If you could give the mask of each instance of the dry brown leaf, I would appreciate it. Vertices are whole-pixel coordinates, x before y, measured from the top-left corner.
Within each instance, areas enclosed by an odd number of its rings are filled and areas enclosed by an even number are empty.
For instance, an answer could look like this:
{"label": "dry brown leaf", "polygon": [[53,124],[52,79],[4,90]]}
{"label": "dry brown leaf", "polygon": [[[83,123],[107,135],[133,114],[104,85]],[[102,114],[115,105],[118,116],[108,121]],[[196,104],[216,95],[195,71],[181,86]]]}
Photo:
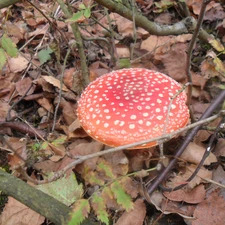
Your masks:
{"label": "dry brown leaf", "polygon": [[139,186],[137,182],[133,180],[129,177],[125,177],[121,179],[120,182],[120,183],[124,190],[126,190],[126,194],[127,192],[132,198],[136,198],[138,196],[139,192]]}
{"label": "dry brown leaf", "polygon": [[1,215],[0,220],[0,224],[3,225],[38,225],[42,224],[45,220],[45,218],[36,212],[32,210],[23,204],[16,200],[11,197],[9,197],[4,209]]}
{"label": "dry brown leaf", "polygon": [[[14,170],[21,166],[25,164],[25,159],[26,161],[28,156],[27,154],[26,143],[27,145],[26,140],[17,138],[15,137],[9,137],[5,139],[7,139],[7,142],[9,142],[12,148],[12,153],[8,155],[9,164],[11,169]],[[5,147],[8,148],[7,144]]]}
{"label": "dry brown leaf", "polygon": [[225,157],[225,139],[223,138],[219,138],[215,148],[214,150],[214,154],[218,157],[220,156]]}
{"label": "dry brown leaf", "polygon": [[198,86],[202,88],[200,89],[203,90],[207,81],[207,79],[201,75],[197,73],[193,72],[191,72],[192,78],[192,83],[194,86]]}
{"label": "dry brown leaf", "polygon": [[6,29],[5,27],[6,31],[7,29],[7,34],[12,38],[15,43],[18,43],[22,38],[23,40],[23,34],[25,34],[21,31],[23,30],[18,27],[20,26],[15,25],[17,24],[11,23],[9,20],[5,22]]}
{"label": "dry brown leaf", "polygon": [[[16,58],[10,58],[8,61],[9,70],[14,73],[20,72],[26,69],[27,66],[29,62],[29,59],[24,58],[22,55],[20,55]],[[29,58],[28,54],[26,57]]]}
{"label": "dry brown leaf", "polygon": [[[48,76],[42,76],[43,79],[54,86],[55,88],[56,86],[59,90],[61,86],[60,82],[61,81],[55,78],[56,77]],[[63,84],[62,85],[62,91],[69,91],[67,87]]]}
{"label": "dry brown leaf", "polygon": [[193,205],[187,205],[183,203],[175,202],[169,200],[164,197],[161,192],[154,192],[151,196],[150,201],[151,199],[151,203],[155,206],[157,210],[161,211],[163,214],[167,214],[176,213],[183,217],[183,218],[187,218],[191,219],[194,217],[192,217],[194,210],[195,206]]}
{"label": "dry brown leaf", "polygon": [[[201,9],[202,1],[204,0],[187,0],[187,2],[186,2],[189,7],[192,8],[193,8],[194,13],[197,15],[199,15]],[[217,6],[219,4],[214,1],[210,1],[208,5],[207,3],[206,11],[207,11]]]}
{"label": "dry brown leaf", "polygon": [[[6,121],[7,114],[9,109],[10,109],[10,105],[7,103],[0,101],[0,120],[1,122]],[[15,116],[15,111],[13,111],[15,110],[11,111],[11,116]]]}
{"label": "dry brown leaf", "polygon": [[[68,146],[69,152],[73,157],[80,156],[82,156],[95,153],[100,151],[103,147],[103,144],[95,141],[94,141],[90,143],[84,143],[76,144],[78,143],[73,144],[73,143]],[[81,174],[83,173],[85,168],[87,168],[93,171],[96,167],[96,163],[98,159],[98,157],[94,157],[96,158],[89,159],[80,164],[76,166],[75,170]],[[63,160],[62,167],[62,169],[64,165],[68,165],[70,161],[71,162],[75,160],[70,158],[69,158],[66,156]]]}
{"label": "dry brown leaf", "polygon": [[201,67],[201,72],[204,76],[206,79],[210,79],[211,77],[215,77],[220,75],[220,74],[216,69],[216,67],[213,61],[213,58],[206,58],[201,64],[200,69]]}
{"label": "dry brown leaf", "polygon": [[119,58],[130,58],[130,49],[125,45],[120,44],[116,44],[116,51],[118,55]]}
{"label": "dry brown leaf", "polygon": [[112,165],[113,171],[115,174],[120,175],[126,175],[128,172],[128,160],[126,156],[122,151],[117,151],[119,152],[116,152],[104,155],[103,157]]}
{"label": "dry brown leaf", "polygon": [[146,207],[142,199],[137,199],[134,203],[134,208],[128,212],[124,212],[120,218],[119,218],[115,224],[116,225],[142,225],[144,221],[144,219],[146,215]]}
{"label": "dry brown leaf", "polygon": [[198,225],[202,224],[207,225],[220,225],[224,224],[224,221],[225,201],[223,197],[219,195],[220,190],[218,188],[217,190],[213,191],[207,198],[206,200],[199,204],[197,206],[194,212],[194,214],[195,220],[192,221],[192,225]]}
{"label": "dry brown leaf", "polygon": [[[170,181],[165,185],[171,188],[173,188],[179,185],[186,183],[186,180],[193,174],[196,169],[197,165],[192,164],[187,166],[186,165],[186,170],[183,172],[172,178],[170,178]],[[192,189],[193,188],[201,183],[205,183],[207,182],[203,180],[206,178],[207,179],[211,179],[212,177],[212,171],[210,171],[204,168],[200,168],[199,172],[197,174],[186,186],[188,189]]]}
{"label": "dry brown leaf", "polygon": [[41,86],[43,90],[43,91],[50,92],[50,93],[54,92],[54,89],[52,85],[46,81],[41,77],[37,79],[32,82],[34,83]]}
{"label": "dry brown leaf", "polygon": [[154,20],[156,23],[163,24],[171,24],[171,20],[172,18],[170,13],[166,12],[164,14],[164,12],[160,14],[159,13],[159,17],[158,15]]}
{"label": "dry brown leaf", "polygon": [[185,43],[177,43],[173,45],[171,45],[167,51],[160,54],[155,55],[155,58],[159,60],[161,60],[165,67],[165,73],[172,77],[174,79],[178,81],[181,81],[185,79],[186,77],[186,72],[185,74],[187,56],[186,51],[188,47],[189,46]]}
{"label": "dry brown leaf", "polygon": [[[195,164],[199,164],[206,150],[205,148],[191,141],[184,151],[180,157],[182,159],[187,162]],[[216,156],[212,153],[210,152],[209,156],[206,158],[203,164],[204,165],[209,165],[214,162],[217,162],[217,160]]]}
{"label": "dry brown leaf", "polygon": [[[25,78],[21,80],[16,83],[16,89],[18,93],[18,94],[22,96],[26,94],[27,95],[29,95],[33,93],[35,89],[35,88],[33,85],[30,89],[30,87],[32,84],[32,80],[28,77]],[[28,90],[29,88],[29,92]]]}
{"label": "dry brown leaf", "polygon": [[72,88],[73,82],[74,77],[73,77],[76,70],[76,68],[72,67],[73,68],[66,69],[64,72],[63,81],[67,88],[68,87],[70,89]]}
{"label": "dry brown leaf", "polygon": [[166,36],[165,37],[161,36],[159,37],[155,35],[152,35],[149,37],[141,43],[141,47],[139,48],[146,50],[150,52],[150,53],[155,55],[164,53],[168,51],[168,46],[169,48],[172,37]]}
{"label": "dry brown leaf", "polygon": [[183,201],[188,203],[195,204],[202,202],[204,200],[206,192],[204,186],[205,185],[198,185],[198,186],[191,190],[180,189],[176,191],[166,192],[163,193],[169,200],[174,201]]}
{"label": "dry brown leaf", "polygon": [[45,109],[49,112],[52,113],[54,112],[53,108],[54,108],[49,99],[45,98],[40,98],[36,100],[38,103],[39,104]]}
{"label": "dry brown leaf", "polygon": [[63,98],[61,98],[60,104],[60,108],[62,108],[63,116],[64,119],[67,125],[71,125],[75,120],[77,118],[76,114],[75,107],[74,105],[67,101]]}

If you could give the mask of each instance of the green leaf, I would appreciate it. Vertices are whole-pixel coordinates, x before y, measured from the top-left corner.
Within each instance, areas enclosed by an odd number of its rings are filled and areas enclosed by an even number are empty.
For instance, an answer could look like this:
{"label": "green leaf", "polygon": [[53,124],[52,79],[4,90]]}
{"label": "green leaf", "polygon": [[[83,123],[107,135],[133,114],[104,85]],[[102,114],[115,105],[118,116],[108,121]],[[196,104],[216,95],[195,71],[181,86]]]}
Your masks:
{"label": "green leaf", "polygon": [[6,52],[10,57],[17,57],[18,55],[18,50],[15,43],[5,34],[4,34],[1,39],[1,46]]}
{"label": "green leaf", "polygon": [[67,177],[65,176],[62,178],[57,180],[50,183],[49,183],[38,185],[37,189],[38,189],[57,199],[62,202],[66,205],[68,206],[72,204],[79,199],[80,199],[83,194],[83,188],[82,184],[79,185],[74,174],[72,174]]}
{"label": "green leaf", "polygon": [[123,188],[118,181],[116,181],[111,185],[111,189],[115,196],[118,204],[119,204],[127,211],[128,211],[133,208],[133,203],[131,197],[125,192]]}
{"label": "green leaf", "polygon": [[103,160],[101,160],[100,163],[98,163],[97,167],[97,171],[102,172],[104,172],[107,177],[113,179],[117,178],[116,177],[113,173],[112,166],[110,164]]}
{"label": "green leaf", "polygon": [[211,39],[210,41],[209,39],[209,43],[219,52],[221,52],[225,50],[224,46],[221,44],[221,42],[215,39]]}
{"label": "green leaf", "polygon": [[97,216],[98,220],[99,220],[107,225],[109,224],[109,218],[108,218],[109,216],[106,210],[105,202],[103,198],[97,194],[95,192],[92,196],[91,203],[92,203],[92,207],[94,211]]}
{"label": "green leaf", "polygon": [[66,142],[67,138],[67,136],[65,135],[60,135],[57,139],[53,140],[52,143],[55,147],[56,146],[60,144],[64,144]]}
{"label": "green leaf", "polygon": [[84,199],[81,199],[77,201],[74,205],[72,210],[70,222],[69,220],[68,225],[79,225],[88,215],[90,211],[90,206],[88,200]]}
{"label": "green leaf", "polygon": [[82,2],[79,6],[79,9],[84,10],[86,9],[86,7]]}
{"label": "green leaf", "polygon": [[219,73],[224,74],[225,77],[225,67],[222,61],[217,57],[216,56],[213,60],[215,67],[215,68]]}
{"label": "green leaf", "polygon": [[119,59],[118,63],[119,69],[126,68],[130,68],[131,67],[130,58],[123,58]]}
{"label": "green leaf", "polygon": [[5,53],[5,52],[1,47],[0,50],[0,70],[2,70],[2,69],[5,64],[7,60]]}
{"label": "green leaf", "polygon": [[49,142],[46,141],[41,144],[41,148],[45,150],[49,145]]}
{"label": "green leaf", "polygon": [[85,180],[85,182],[86,182],[92,185],[96,185],[103,186],[104,184],[104,180],[101,179],[95,171],[87,171],[89,172],[83,175],[85,176],[83,176]]}
{"label": "green leaf", "polygon": [[43,64],[50,60],[51,59],[51,55],[49,55],[53,52],[51,48],[47,47],[49,48],[41,50],[38,54],[38,57],[41,63],[42,64]]}
{"label": "green leaf", "polygon": [[85,9],[83,14],[85,18],[89,18],[91,15],[91,9],[89,8],[87,8]]}
{"label": "green leaf", "polygon": [[72,17],[66,20],[66,22],[75,22],[79,20],[83,15],[83,11],[83,10],[76,13],[74,13]]}

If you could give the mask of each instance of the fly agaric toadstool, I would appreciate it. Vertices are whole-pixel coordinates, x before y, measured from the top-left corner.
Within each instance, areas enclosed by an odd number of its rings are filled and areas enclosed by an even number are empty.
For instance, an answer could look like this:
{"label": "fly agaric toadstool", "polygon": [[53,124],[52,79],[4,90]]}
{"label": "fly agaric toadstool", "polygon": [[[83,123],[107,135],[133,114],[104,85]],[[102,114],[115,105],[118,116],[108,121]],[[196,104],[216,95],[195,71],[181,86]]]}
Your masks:
{"label": "fly agaric toadstool", "polygon": [[[78,118],[83,128],[92,138],[109,146],[120,146],[160,136],[174,131],[185,126],[188,122],[189,118],[189,111],[186,105],[186,93],[182,91],[182,86],[176,81],[164,74],[154,71],[141,68],[132,68],[130,69],[123,69],[111,72],[100,77],[91,83],[89,85],[82,94],[78,104]],[[157,145],[157,142],[153,142],[134,148],[145,148]]]}

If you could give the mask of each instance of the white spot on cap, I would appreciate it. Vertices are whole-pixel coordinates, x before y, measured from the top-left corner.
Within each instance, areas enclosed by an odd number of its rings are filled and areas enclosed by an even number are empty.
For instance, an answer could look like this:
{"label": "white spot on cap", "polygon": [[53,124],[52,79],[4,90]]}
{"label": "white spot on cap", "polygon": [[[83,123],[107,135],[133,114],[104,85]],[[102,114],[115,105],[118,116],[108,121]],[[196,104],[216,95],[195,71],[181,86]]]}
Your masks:
{"label": "white spot on cap", "polygon": [[109,125],[108,123],[104,123],[104,127],[106,128],[110,126]]}
{"label": "white spot on cap", "polygon": [[176,105],[172,104],[171,107],[173,109],[177,108],[176,107]]}
{"label": "white spot on cap", "polygon": [[124,121],[120,121],[119,126],[122,126],[126,123]]}
{"label": "white spot on cap", "polygon": [[144,118],[145,117],[148,117],[150,115],[147,113],[143,113]]}
{"label": "white spot on cap", "polygon": [[135,128],[135,124],[130,124],[129,127],[130,129],[134,129]]}
{"label": "white spot on cap", "polygon": [[134,120],[138,117],[136,115],[131,115],[130,119]]}
{"label": "white spot on cap", "polygon": [[106,113],[109,113],[109,109],[104,109],[105,114]]}
{"label": "white spot on cap", "polygon": [[143,124],[143,120],[139,120],[138,122],[139,124]]}
{"label": "white spot on cap", "polygon": [[163,116],[158,116],[156,117],[158,120],[162,120]]}

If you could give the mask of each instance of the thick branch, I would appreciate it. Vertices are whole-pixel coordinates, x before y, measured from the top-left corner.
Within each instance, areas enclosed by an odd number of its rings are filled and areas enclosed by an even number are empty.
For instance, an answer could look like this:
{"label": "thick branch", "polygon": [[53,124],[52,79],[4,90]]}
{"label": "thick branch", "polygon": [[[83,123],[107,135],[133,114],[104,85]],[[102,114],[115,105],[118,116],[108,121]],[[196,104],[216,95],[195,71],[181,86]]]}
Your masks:
{"label": "thick branch", "polygon": [[186,21],[188,17],[185,19],[179,22],[172,25],[160,25],[154,22],[149,21],[147,18],[142,15],[137,13],[134,16],[131,10],[122,4],[115,1],[109,0],[96,0],[96,2],[104,6],[110,10],[110,11],[115,12],[128,19],[132,21],[134,17],[135,21],[135,24],[140,27],[141,27],[147,31],[151,34],[162,36],[171,35],[177,35],[181,34],[186,33],[189,31],[186,27]]}
{"label": "thick branch", "polygon": [[0,9],[7,7],[20,1],[21,0],[1,0],[0,3]]}
{"label": "thick branch", "polygon": [[66,222],[69,218],[70,208],[57,200],[54,198],[38,190],[19,179],[11,175],[0,169],[0,190],[4,192],[6,194],[13,197],[14,198],[35,211],[39,213],[53,222],[60,225],[67,224]]}

